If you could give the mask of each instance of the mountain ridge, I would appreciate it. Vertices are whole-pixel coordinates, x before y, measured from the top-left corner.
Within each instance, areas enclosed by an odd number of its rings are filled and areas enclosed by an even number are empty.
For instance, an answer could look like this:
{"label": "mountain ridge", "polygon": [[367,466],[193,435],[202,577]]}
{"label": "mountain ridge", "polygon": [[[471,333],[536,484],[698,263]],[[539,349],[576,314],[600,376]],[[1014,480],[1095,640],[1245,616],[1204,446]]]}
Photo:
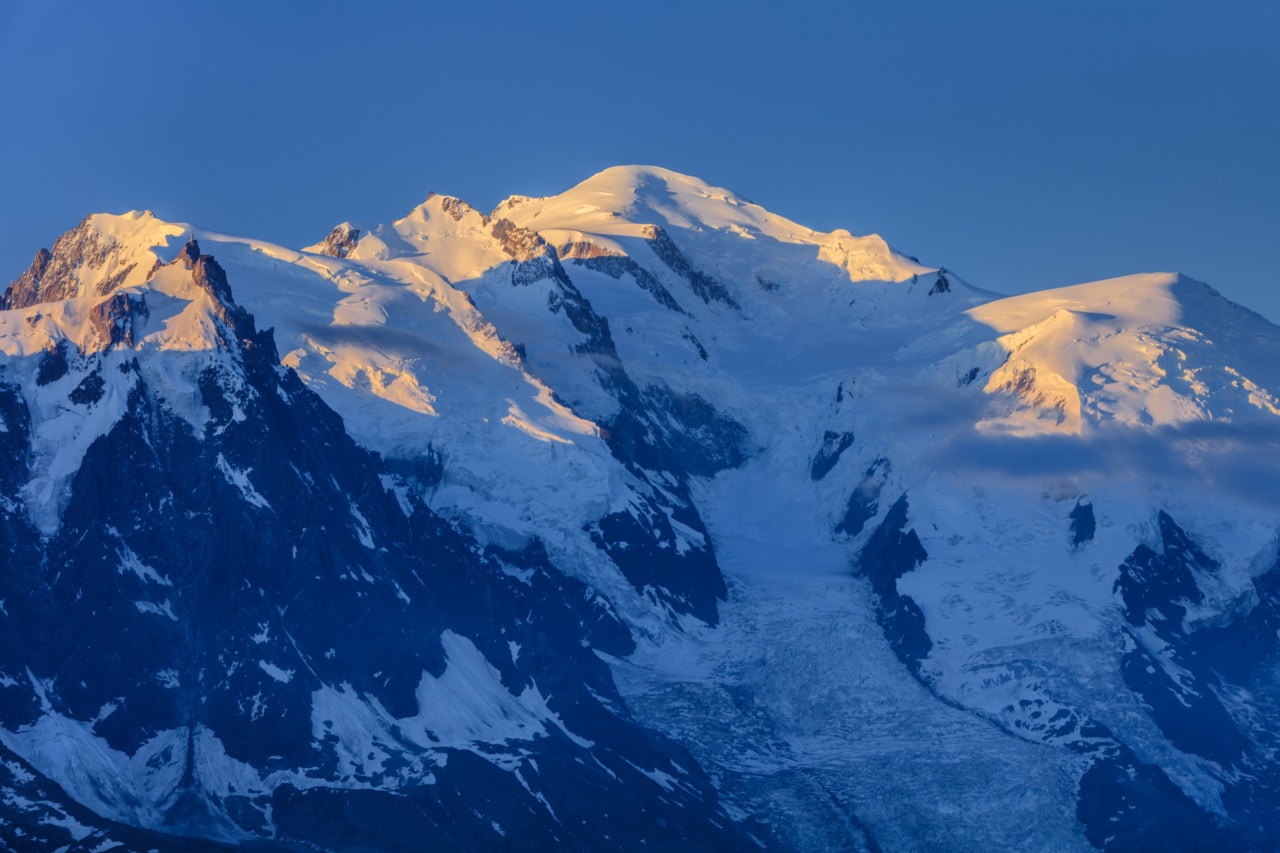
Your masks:
{"label": "mountain ridge", "polygon": [[[387,792],[423,804],[427,818],[386,812],[403,841],[431,825],[464,846],[503,838],[625,848],[641,837],[677,846],[908,849],[922,845],[1137,849],[1164,841],[1251,849],[1280,837],[1273,727],[1261,697],[1280,695],[1271,673],[1279,533],[1275,500],[1280,330],[1191,278],[1154,273],[1002,298],[893,250],[879,238],[814,232],[696,179],[652,167],[615,167],[547,199],[511,197],[487,214],[438,195],[386,226],[341,225],[304,251],[159,220],[146,213],[91,217],[8,290],[0,317],[1,509],[18,565],[0,613],[16,642],[0,665],[0,742],[104,816],[156,830],[230,841],[325,843],[302,827],[358,779],[372,802]],[[178,648],[241,674],[210,687],[172,663],[144,663],[222,710],[199,725],[173,718],[167,759],[132,723],[142,696],[165,695],[167,678],[131,682],[124,658],[112,665],[116,688],[64,685],[32,649],[33,613],[72,613],[97,631],[201,625],[189,602],[224,608],[259,589],[246,613]],[[180,783],[144,807],[93,799],[38,736],[51,726],[114,742],[120,776],[140,791],[175,773]],[[274,557],[200,538],[245,590],[213,586],[173,542],[184,502],[192,529],[247,529]],[[329,663],[325,636],[381,617],[411,640],[398,646],[369,626]],[[565,805],[600,784],[612,819],[566,824]],[[291,744],[277,763],[234,724],[263,732],[255,707],[284,711],[266,737]],[[101,653],[50,627],[48,645],[86,668]],[[318,584],[300,567],[267,584],[271,566],[296,564],[289,542],[330,573]],[[501,778],[519,805],[506,810],[479,792]],[[280,509],[300,487],[323,522]],[[194,754],[223,755],[209,777],[191,777]],[[472,802],[476,818],[442,820],[444,802]],[[86,616],[82,587],[117,605]],[[302,589],[315,626],[290,621]],[[375,827],[324,827],[372,843]],[[1187,734],[1211,723],[1218,741]],[[138,775],[145,756],[165,770]],[[394,668],[383,684],[374,657]]]}

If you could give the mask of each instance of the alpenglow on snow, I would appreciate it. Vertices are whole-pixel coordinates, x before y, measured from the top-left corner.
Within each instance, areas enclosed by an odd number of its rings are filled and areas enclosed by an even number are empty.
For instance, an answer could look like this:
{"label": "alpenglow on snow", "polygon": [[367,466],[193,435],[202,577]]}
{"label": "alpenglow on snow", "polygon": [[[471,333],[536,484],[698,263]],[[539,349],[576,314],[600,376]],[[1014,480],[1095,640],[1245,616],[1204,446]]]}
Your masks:
{"label": "alpenglow on snow", "polygon": [[1280,844],[1280,356],[1280,328],[1181,274],[1143,274],[1005,298],[893,250],[881,237],[812,231],[698,179],[651,167],[617,167],[552,198],[509,197],[488,214],[438,194],[388,225],[341,224],[303,250],[159,220],[150,211],[93,215],[52,244],[0,297],[0,758],[0,846],[10,849],[334,849],[1269,850]]}

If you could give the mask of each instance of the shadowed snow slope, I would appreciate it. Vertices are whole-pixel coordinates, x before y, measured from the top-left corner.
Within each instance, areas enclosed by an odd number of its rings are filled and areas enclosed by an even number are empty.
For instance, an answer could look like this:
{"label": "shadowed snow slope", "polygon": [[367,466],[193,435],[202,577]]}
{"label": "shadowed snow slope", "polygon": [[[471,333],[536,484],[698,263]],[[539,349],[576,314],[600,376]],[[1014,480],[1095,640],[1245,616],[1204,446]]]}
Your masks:
{"label": "shadowed snow slope", "polygon": [[1280,843],[1277,683],[1280,618],[1280,329],[1180,274],[1143,274],[1003,299],[891,249],[881,237],[816,232],[690,176],[636,165],[609,169],[552,198],[509,197],[487,215],[456,198],[432,195],[401,219],[370,228],[344,223],[304,251],[159,220],[149,213],[92,216],[41,254],[0,301],[0,516],[10,554],[0,600],[0,749],[6,757],[0,829],[97,839],[127,831],[236,843],[413,849],[427,834],[445,847],[916,849],[1271,849]]}

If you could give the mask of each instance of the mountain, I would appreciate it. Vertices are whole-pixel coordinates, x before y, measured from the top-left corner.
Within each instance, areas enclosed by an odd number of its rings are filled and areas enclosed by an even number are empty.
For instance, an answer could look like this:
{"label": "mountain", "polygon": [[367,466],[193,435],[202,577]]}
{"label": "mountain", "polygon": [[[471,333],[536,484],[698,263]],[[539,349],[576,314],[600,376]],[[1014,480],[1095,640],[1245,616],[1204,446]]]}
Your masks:
{"label": "mountain", "polygon": [[1280,629],[1279,328],[1180,274],[1144,274],[1004,299],[891,249],[880,237],[815,232],[697,179],[652,167],[617,167],[552,198],[510,197],[489,214],[436,194],[390,225],[341,224],[302,250],[158,220],[151,212],[91,216],[37,257],[0,299],[0,522],[10,559],[0,580],[0,838],[15,849],[91,845],[362,849],[538,847],[704,849],[1273,849],[1280,841],[1277,646]]}

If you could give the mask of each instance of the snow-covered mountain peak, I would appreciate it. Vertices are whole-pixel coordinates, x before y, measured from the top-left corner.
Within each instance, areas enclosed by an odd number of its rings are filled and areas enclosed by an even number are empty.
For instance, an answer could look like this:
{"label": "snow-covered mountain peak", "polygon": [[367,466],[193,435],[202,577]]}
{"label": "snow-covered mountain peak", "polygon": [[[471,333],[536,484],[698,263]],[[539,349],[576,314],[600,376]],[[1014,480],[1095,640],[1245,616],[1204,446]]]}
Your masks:
{"label": "snow-covered mountain peak", "polygon": [[37,254],[30,268],[12,284],[0,299],[0,308],[17,308],[69,298],[104,295],[118,288],[142,284],[162,261],[161,256],[170,239],[183,233],[183,226],[162,221],[149,211],[132,211],[121,215],[93,214],[57,240],[50,251],[42,249]]}
{"label": "snow-covered mountain peak", "polygon": [[714,210],[719,206],[738,207],[751,204],[727,189],[713,186],[698,178],[655,166],[631,165],[607,168],[553,198],[569,203],[592,204],[600,209],[625,218],[635,218],[634,214],[644,211],[657,212],[674,224],[686,217],[692,220],[703,213],[715,218]]}
{"label": "snow-covered mountain peak", "polygon": [[[217,385],[234,398],[246,387],[241,376],[248,349],[257,348],[259,359],[276,359],[270,337],[257,334],[252,318],[234,302],[224,269],[191,238],[168,263],[158,256],[170,254],[166,239],[186,230],[146,216],[92,217],[73,232],[74,240],[60,239],[53,254],[64,259],[79,251],[84,263],[66,266],[57,291],[73,295],[0,312],[0,367],[9,381],[5,389],[22,400],[31,439],[24,494],[25,512],[43,536],[58,531],[73,480],[89,447],[124,419],[144,389],[164,401],[200,435],[211,419],[207,403],[209,388]],[[87,255],[90,246],[105,247],[105,255]],[[135,270],[142,259],[150,262],[144,276]],[[113,276],[102,278],[102,270],[117,270]],[[121,259],[136,261],[122,267]]]}
{"label": "snow-covered mountain peak", "polygon": [[[652,166],[618,166],[599,173],[558,195],[534,199],[507,200],[494,211],[521,226],[539,232],[548,242],[574,257],[635,253],[635,241],[646,241],[660,258],[682,254],[688,266],[713,278],[751,282],[769,288],[788,276],[782,272],[805,264],[820,276],[854,282],[869,281],[903,282],[937,271],[896,252],[878,235],[858,237],[843,229],[828,233],[816,231],[773,213],[724,188],[714,186],[694,177]],[[737,291],[729,299],[746,307],[749,296]]]}
{"label": "snow-covered mountain peak", "polygon": [[148,213],[90,217],[41,256],[0,310],[0,514],[8,561],[0,580],[0,842],[11,848],[12,776],[44,776],[103,815],[167,832],[287,846],[414,845],[431,836],[470,850],[498,846],[750,849],[733,825],[749,813],[751,839],[766,849],[1166,848],[1150,827],[1189,819],[1197,849],[1263,849],[1235,829],[1280,838],[1273,715],[1280,603],[1275,499],[1280,330],[1185,276],[1150,273],[1003,299],[897,252],[880,236],[810,230],[703,181],[650,166],[609,169],[554,197],[510,197],[487,216],[454,197],[431,195],[402,218],[370,230],[347,221],[304,250],[162,222]]}
{"label": "snow-covered mountain peak", "polygon": [[433,193],[401,219],[364,231],[349,223],[340,224],[323,241],[303,250],[359,262],[373,262],[408,259],[414,264],[425,267],[450,281],[474,278],[508,259],[494,243],[489,218],[458,198]]}
{"label": "snow-covered mountain peak", "polygon": [[404,234],[416,233],[420,227],[429,222],[434,224],[423,229],[427,234],[434,232],[439,234],[444,217],[458,224],[468,219],[468,225],[483,227],[488,221],[489,217],[474,208],[470,204],[456,197],[432,192],[428,194],[427,198],[407,215],[393,224]]}
{"label": "snow-covered mountain peak", "polygon": [[1175,273],[1152,273],[1126,276],[1014,296],[987,303],[971,310],[970,315],[1003,334],[1033,325],[1062,310],[1094,315],[1105,315],[1124,325],[1171,325],[1178,322],[1182,312],[1174,287],[1187,280]]}
{"label": "snow-covered mountain peak", "polygon": [[974,307],[967,315],[999,333],[998,343],[1008,355],[1003,364],[991,373],[984,389],[998,401],[979,425],[980,429],[1012,435],[1074,434],[1117,426],[1152,429],[1189,423],[1257,418],[1272,421],[1280,412],[1280,373],[1274,358],[1280,331],[1260,317],[1228,301],[1204,283],[1173,273],[1156,273],[1117,278],[1005,298]]}
{"label": "snow-covered mountain peak", "polygon": [[[70,344],[82,358],[116,348],[197,351],[225,350],[238,335],[243,312],[236,305],[224,272],[212,257],[201,254],[197,241],[190,239],[172,260],[164,261],[158,255],[171,253],[167,246],[153,242],[159,236],[174,236],[184,230],[164,223],[134,243],[97,243],[110,246],[103,262],[88,261],[70,269],[55,281],[58,287],[45,295],[68,294],[58,299],[42,300],[0,313],[0,352],[19,358]],[[82,248],[104,233],[80,227],[78,245]],[[142,259],[150,263],[144,273],[137,270]],[[103,278],[103,270],[116,270],[115,275]],[[135,263],[122,265],[122,259],[133,259]],[[64,251],[67,240],[57,243]]]}
{"label": "snow-covered mountain peak", "polygon": [[644,226],[702,230],[734,228],[747,232],[760,229],[772,219],[785,226],[781,230],[801,235],[813,234],[812,230],[786,221],[739,197],[729,190],[712,186],[697,178],[653,166],[616,166],[596,174],[560,194],[541,198],[513,197],[500,204],[494,212],[524,226],[538,230],[561,229],[622,236],[638,236]]}
{"label": "snow-covered mountain peak", "polygon": [[309,246],[303,247],[302,251],[310,253],[325,255],[339,259],[346,258],[358,243],[363,233],[364,229],[346,220],[334,227],[324,240]]}
{"label": "snow-covered mountain peak", "polygon": [[537,197],[518,194],[514,194],[499,202],[488,216],[494,219],[506,216],[508,212],[528,203],[543,201],[546,197]]}

